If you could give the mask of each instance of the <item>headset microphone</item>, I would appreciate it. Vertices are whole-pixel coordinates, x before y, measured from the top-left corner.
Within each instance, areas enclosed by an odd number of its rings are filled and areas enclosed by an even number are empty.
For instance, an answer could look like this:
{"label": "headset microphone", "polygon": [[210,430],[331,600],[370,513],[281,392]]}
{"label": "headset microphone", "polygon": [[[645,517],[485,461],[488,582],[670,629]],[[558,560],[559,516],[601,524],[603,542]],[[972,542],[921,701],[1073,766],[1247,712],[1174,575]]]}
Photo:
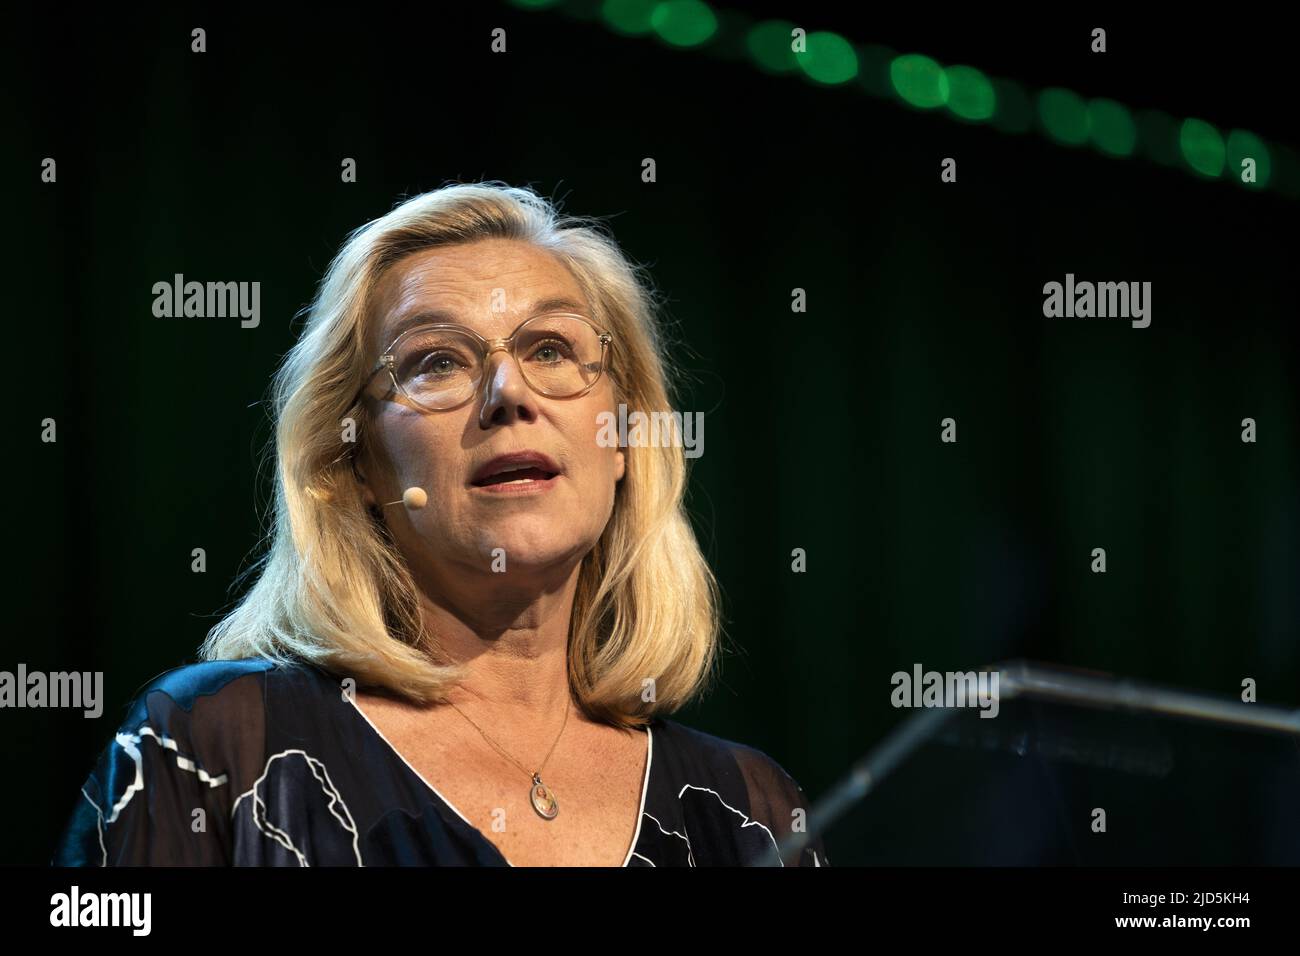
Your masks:
{"label": "headset microphone", "polygon": [[428,497],[424,489],[417,486],[413,486],[406,489],[401,499],[384,504],[384,508],[397,504],[402,504],[410,511],[423,509],[427,505]]}

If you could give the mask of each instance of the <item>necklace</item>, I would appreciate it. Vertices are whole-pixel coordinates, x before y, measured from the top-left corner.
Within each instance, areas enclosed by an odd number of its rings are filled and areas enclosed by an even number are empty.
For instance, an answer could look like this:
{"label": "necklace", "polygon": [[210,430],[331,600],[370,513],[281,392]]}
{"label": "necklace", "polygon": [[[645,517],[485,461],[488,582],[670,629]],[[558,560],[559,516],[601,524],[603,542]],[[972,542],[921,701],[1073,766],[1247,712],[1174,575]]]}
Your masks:
{"label": "necklace", "polygon": [[536,771],[530,772],[500,747],[471,719],[452,702],[446,701],[467,720],[494,749],[531,778],[530,801],[534,809],[543,819],[550,820],[555,819],[559,812],[558,802],[552,790],[543,783],[540,775],[554,750],[566,726],[569,707],[566,698],[566,709],[560,732],[557,736],[541,765]]}

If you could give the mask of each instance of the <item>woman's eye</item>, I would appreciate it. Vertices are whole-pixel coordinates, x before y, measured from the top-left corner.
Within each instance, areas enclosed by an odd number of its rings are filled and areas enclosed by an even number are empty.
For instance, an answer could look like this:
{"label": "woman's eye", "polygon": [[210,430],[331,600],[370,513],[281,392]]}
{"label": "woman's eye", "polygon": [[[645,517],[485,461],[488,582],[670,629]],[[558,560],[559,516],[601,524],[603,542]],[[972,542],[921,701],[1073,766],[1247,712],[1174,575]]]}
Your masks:
{"label": "woman's eye", "polygon": [[436,377],[451,375],[458,371],[460,366],[455,357],[449,353],[443,352],[425,354],[414,366],[411,375],[418,376],[428,375]]}
{"label": "woman's eye", "polygon": [[553,339],[537,343],[533,348],[531,358],[544,364],[553,364],[566,361],[572,357],[572,351],[566,342],[557,339]]}

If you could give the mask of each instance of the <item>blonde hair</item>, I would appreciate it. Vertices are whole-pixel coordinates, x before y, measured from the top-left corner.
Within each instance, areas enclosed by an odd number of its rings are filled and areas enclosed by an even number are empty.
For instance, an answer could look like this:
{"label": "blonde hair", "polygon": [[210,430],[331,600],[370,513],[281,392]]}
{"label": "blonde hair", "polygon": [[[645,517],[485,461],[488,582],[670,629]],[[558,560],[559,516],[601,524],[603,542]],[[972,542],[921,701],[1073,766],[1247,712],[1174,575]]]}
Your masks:
{"label": "blonde hair", "polygon": [[[437,701],[462,674],[423,626],[413,577],[382,525],[365,506],[351,463],[367,433],[365,407],[354,400],[369,371],[372,296],[385,271],[409,253],[436,246],[492,238],[522,239],[552,253],[572,272],[592,307],[593,319],[613,333],[610,373],[617,401],[640,410],[670,410],[669,375],[653,286],[624,255],[598,219],[560,215],[559,208],[530,190],[497,183],[454,184],[413,197],[351,233],[322,279],[300,338],[286,356],[273,381],[275,493],[266,554],[245,574],[261,573],[234,609],[210,630],[199,652],[203,660],[258,657],[279,661],[301,660],[419,703]],[[671,713],[707,688],[716,662],[721,629],[718,585],[700,550],[685,509],[686,465],[681,447],[627,447],[625,476],[617,487],[612,517],[580,567],[569,635],[568,671],[574,697],[590,718],[619,726],[641,726],[657,713]],[[348,417],[357,423],[357,443],[343,440]],[[643,700],[647,679],[653,679],[651,700]]]}

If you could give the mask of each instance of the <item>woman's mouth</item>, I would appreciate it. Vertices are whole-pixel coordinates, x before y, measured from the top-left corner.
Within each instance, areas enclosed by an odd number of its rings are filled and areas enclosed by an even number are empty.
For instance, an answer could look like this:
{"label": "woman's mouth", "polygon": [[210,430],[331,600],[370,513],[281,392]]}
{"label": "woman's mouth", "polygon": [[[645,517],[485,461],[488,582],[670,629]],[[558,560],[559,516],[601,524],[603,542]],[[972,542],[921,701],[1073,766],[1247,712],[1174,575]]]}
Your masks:
{"label": "woman's mouth", "polygon": [[498,456],[481,466],[470,481],[470,486],[491,494],[505,495],[534,493],[544,491],[551,487],[560,475],[559,467],[546,455],[532,451],[522,451]]}
{"label": "woman's mouth", "polygon": [[558,481],[559,475],[536,468],[526,468],[496,474],[477,482],[472,483],[472,487],[484,493],[495,495],[524,495],[545,492]]}

